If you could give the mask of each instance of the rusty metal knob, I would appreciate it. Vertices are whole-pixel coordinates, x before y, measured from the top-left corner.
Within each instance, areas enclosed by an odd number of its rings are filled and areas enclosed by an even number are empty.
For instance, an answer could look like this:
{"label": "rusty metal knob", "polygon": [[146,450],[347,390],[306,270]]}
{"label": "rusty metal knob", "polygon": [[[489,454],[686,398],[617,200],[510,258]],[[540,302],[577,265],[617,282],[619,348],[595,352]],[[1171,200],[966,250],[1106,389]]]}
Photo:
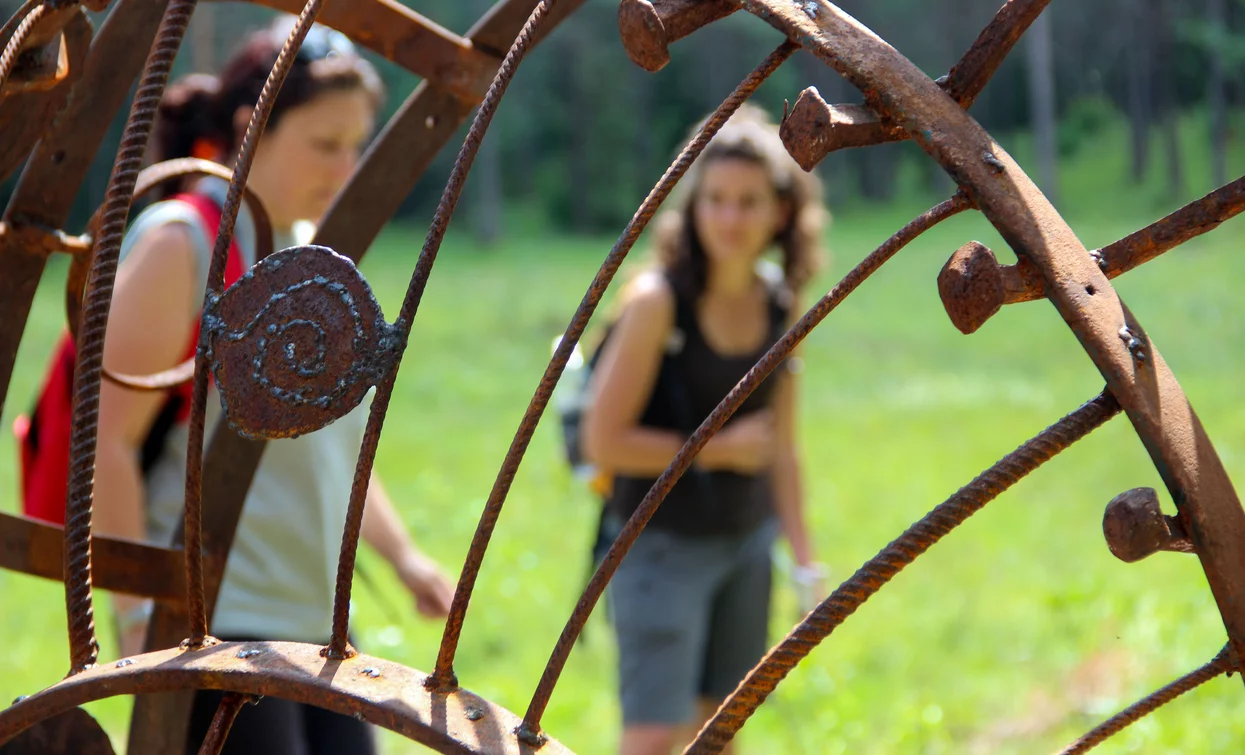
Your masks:
{"label": "rusty metal knob", "polygon": [[1103,528],[1105,539],[1113,555],[1127,563],[1139,561],[1159,551],[1194,553],[1193,544],[1177,518],[1162,514],[1156,491],[1152,488],[1134,488],[1119,494],[1109,502],[1104,513]]}
{"label": "rusty metal knob", "polygon": [[971,241],[960,248],[952,255],[939,274],[937,281],[940,298],[948,315],[955,327],[965,334],[973,333],[1000,309],[1005,299],[1005,289],[1001,267],[991,250],[979,242]]}
{"label": "rusty metal knob", "polygon": [[728,0],[621,0],[618,12],[618,22],[623,45],[629,58],[642,68],[650,72],[658,72],[670,62],[668,45],[689,35],[703,26],[733,13],[741,7],[739,3]]}

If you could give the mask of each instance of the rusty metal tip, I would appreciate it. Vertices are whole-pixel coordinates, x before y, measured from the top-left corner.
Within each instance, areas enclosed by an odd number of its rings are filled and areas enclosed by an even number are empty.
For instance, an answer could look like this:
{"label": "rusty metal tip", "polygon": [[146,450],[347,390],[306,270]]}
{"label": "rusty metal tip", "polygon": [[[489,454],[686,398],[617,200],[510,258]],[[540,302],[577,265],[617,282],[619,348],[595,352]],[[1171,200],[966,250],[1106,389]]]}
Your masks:
{"label": "rusty metal tip", "polygon": [[1194,552],[1193,544],[1178,518],[1163,515],[1157,491],[1149,487],[1138,487],[1123,492],[1111,499],[1104,510],[1103,525],[1104,537],[1112,554],[1125,563],[1134,563],[1160,551],[1181,552]]}
{"label": "rusty metal tip", "polygon": [[[970,241],[953,253],[938,275],[937,284],[941,301],[953,325],[964,334],[971,334],[981,327],[987,320],[1000,310],[1005,300],[1005,289],[1001,267],[991,249],[976,241]],[[967,195],[957,194],[965,200]]]}
{"label": "rusty metal tip", "polygon": [[619,5],[618,20],[620,34],[626,54],[637,65],[647,71],[655,73],[663,69],[670,61],[667,36],[665,27],[658,13],[649,0],[622,0]]}
{"label": "rusty metal tip", "polygon": [[833,114],[831,108],[813,85],[801,91],[789,112],[784,108],[784,116],[779,129],[779,136],[788,153],[804,171],[811,172],[831,150],[831,131],[833,127]]}

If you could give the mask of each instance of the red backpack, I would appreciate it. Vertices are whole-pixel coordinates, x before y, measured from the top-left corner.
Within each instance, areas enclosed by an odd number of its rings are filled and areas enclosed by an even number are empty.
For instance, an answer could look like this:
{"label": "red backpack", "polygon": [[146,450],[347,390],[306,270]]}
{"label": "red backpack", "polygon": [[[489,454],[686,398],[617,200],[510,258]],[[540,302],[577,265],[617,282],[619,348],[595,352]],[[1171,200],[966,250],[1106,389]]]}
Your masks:
{"label": "red backpack", "polygon": [[[73,399],[72,395],[77,343],[66,328],[55,348],[32,414],[17,417],[14,426],[20,453],[21,489],[24,515],[63,526],[66,506]],[[153,422],[141,450],[142,473],[146,475],[159,456],[168,432],[177,423],[185,420],[189,414],[192,383],[188,382],[168,390],[166,400]],[[210,233],[219,227],[222,211],[214,201],[200,194],[184,193],[172,197],[193,206]],[[230,246],[225,273],[225,288],[233,284],[246,270],[236,240]],[[194,356],[199,338],[199,323],[196,319],[184,359]]]}

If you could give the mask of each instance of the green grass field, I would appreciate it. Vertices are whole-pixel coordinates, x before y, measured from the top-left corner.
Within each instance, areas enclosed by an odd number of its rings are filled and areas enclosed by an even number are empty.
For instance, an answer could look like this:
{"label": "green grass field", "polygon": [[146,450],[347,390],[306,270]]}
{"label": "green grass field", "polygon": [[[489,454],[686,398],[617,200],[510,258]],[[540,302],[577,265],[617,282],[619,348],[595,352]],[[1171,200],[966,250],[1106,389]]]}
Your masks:
{"label": "green grass field", "polygon": [[[1130,566],[1111,557],[1101,535],[1102,508],[1111,497],[1134,485],[1159,487],[1168,513],[1173,507],[1127,419],[1121,416],[1013,488],[907,569],[795,670],[742,731],[748,753],[1046,753],[1055,751],[1124,705],[1212,657],[1224,643],[1223,627],[1196,558],[1166,553]],[[807,341],[801,422],[811,526],[835,585],[910,524],[984,468],[1103,388],[1101,378],[1051,305],[1039,301],[1008,308],[972,337],[953,329],[938,300],[934,278],[952,250],[974,238],[1011,257],[981,217],[966,212],[918,240],[849,299]],[[611,240],[525,233],[490,251],[477,249],[460,233],[446,241],[415,325],[379,451],[378,467],[418,539],[456,575],[502,456],[549,356],[550,340],[562,331]],[[568,474],[560,459],[556,424],[547,416],[513,485],[469,612],[457,669],[463,685],[521,714],[583,582],[595,504]],[[1238,221],[1115,282],[1183,384],[1234,480],[1245,479],[1244,329],[1236,285],[1245,275]],[[56,682],[68,668],[63,594],[56,584],[0,571],[0,701]],[[598,615],[572,657],[544,720],[550,733],[580,753],[610,753],[617,731],[612,638]],[[1239,678],[1218,679],[1130,729],[1100,752],[1221,753],[1241,751],[1245,738]],[[1149,187],[1116,193],[1125,169],[1115,134],[1105,134],[1096,162],[1068,166],[1062,210],[1087,246],[1104,245],[1174,208]],[[426,671],[433,665],[441,627],[419,619],[374,554],[364,551],[361,561],[378,579],[383,601],[356,580],[356,635],[364,649]],[[15,509],[14,450],[8,428],[30,399],[59,323],[64,265],[56,264],[45,279],[22,346],[0,438],[0,508]],[[908,203],[885,209],[835,208],[833,267],[814,286],[816,296],[923,206]],[[423,230],[393,228],[362,266],[390,318],[397,311]],[[88,706],[122,747],[130,702],[117,698]],[[775,642],[797,621],[791,592],[782,584],[772,622]],[[104,659],[116,657],[107,598],[96,597]],[[387,734],[386,753],[416,752],[419,747]]]}

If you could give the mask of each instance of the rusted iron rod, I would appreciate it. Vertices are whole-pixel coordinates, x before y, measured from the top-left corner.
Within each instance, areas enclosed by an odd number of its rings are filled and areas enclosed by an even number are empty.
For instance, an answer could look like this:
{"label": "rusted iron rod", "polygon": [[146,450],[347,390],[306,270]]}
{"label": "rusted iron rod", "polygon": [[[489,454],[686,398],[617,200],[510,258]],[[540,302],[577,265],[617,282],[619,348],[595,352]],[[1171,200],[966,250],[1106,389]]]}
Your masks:
{"label": "rusted iron rod", "polygon": [[966,196],[958,194],[930,209],[900,229],[850,271],[768,350],[691,435],[667,468],[654,484],[615,540],[591,579],[559,638],[525,716],[524,725],[530,736],[539,732],[539,723],[560,674],[578,637],[606,586],[626,554],[671,489],[686,471],[699,451],[734,413],[743,402],[819,323],[886,262],[913,240],[940,222],[972,207]]}
{"label": "rusted iron rod", "polygon": [[[506,55],[469,129],[437,207],[396,321],[402,343],[406,342],[439,250],[463,189],[468,173],[498,106],[514,75],[557,0],[539,0]],[[348,644],[349,602],[365,501],[380,435],[400,365],[400,359],[376,387],[355,472],[339,558],[331,639],[327,651],[328,657],[338,659],[347,657],[355,652]]]}
{"label": "rusted iron rod", "polygon": [[[362,261],[367,249],[442,147],[454,135],[470,113],[470,108],[460,99],[425,81],[410,95],[365,154],[345,187],[340,191],[311,243],[329,247],[358,263]],[[223,423],[218,423],[208,444],[204,462],[203,507],[204,577],[205,604],[209,626],[243,504],[267,442],[244,438]],[[188,694],[138,695],[132,716],[128,751],[138,754],[164,752],[181,745],[192,696]],[[499,61],[529,16],[533,0],[500,0],[466,34],[473,45],[492,54],[498,48],[504,50],[495,58]],[[186,620],[184,613],[167,604],[157,603],[148,630],[148,650],[169,647],[182,639]],[[545,30],[565,19],[584,0],[562,0],[550,14]],[[169,722],[182,721],[180,736]],[[180,546],[183,534],[179,530],[174,543]]]}
{"label": "rusted iron rod", "polygon": [[[1097,250],[1099,265],[1108,278],[1114,278],[1139,266],[1190,240],[1213,230],[1223,223],[1245,210],[1245,175],[1172,212],[1154,223]],[[1005,292],[1004,303],[1008,304],[1039,299],[1045,297],[1045,287],[1040,274],[1031,264],[1023,263],[1001,267]]]}
{"label": "rusted iron rod", "polygon": [[[184,565],[181,551],[128,540],[92,535],[92,584],[104,590],[151,597],[156,600],[177,603],[185,600],[185,585],[181,575]],[[64,535],[61,527],[36,520],[0,512],[0,568],[57,581],[64,581]]]}
{"label": "rusted iron rod", "polygon": [[[937,82],[965,110],[970,107],[1021,36],[1046,7],[1051,0],[1007,0],[948,74]],[[907,132],[884,123],[869,109],[852,104],[824,106],[832,131],[822,138],[817,155],[801,161],[801,166],[810,171],[830,151],[906,140],[910,136]]]}
{"label": "rusted iron rod", "polygon": [[17,26],[14,32],[5,45],[3,52],[0,56],[0,97],[3,97],[3,89],[21,51],[34,28],[49,10],[51,6],[45,3],[40,3],[29,10]]}
{"label": "rusted iron rod", "polygon": [[65,582],[70,641],[71,675],[94,665],[99,652],[94,630],[90,543],[97,423],[104,340],[122,237],[131,204],[132,194],[159,103],[197,0],[171,0],[163,17],[122,136],[121,145],[108,186],[92,266],[84,297],[84,313],[77,344],[65,533]]}
{"label": "rusted iron rod", "polygon": [[881,93],[889,112],[903,114],[899,121],[916,143],[950,173],[1015,252],[1040,268],[1050,300],[1129,417],[1178,509],[1194,544],[1232,644],[1239,657],[1245,646],[1245,510],[1207,433],[1167,364],[1073,231],[1017,163],[969,114],[948,97],[917,67],[836,6],[822,0],[808,0],[800,8],[775,0],[743,0],[745,7],[790,36],[801,39],[819,58],[867,90]]}
{"label": "rusted iron rod", "polygon": [[651,72],[660,71],[670,60],[668,48],[670,44],[691,34],[704,26],[739,10],[739,4],[733,0],[621,0],[617,14],[620,33],[624,48],[629,58],[637,65]]}
{"label": "rusted iron rod", "polygon": [[[296,53],[315,21],[324,0],[308,0],[280,52],[254,108],[238,152],[225,201],[208,272],[203,311],[221,295],[227,258],[247,179],[254,160],[259,139],[265,128],[280,90],[294,62]],[[190,626],[189,647],[198,648],[208,642],[208,625],[204,591],[202,525],[202,478],[208,375],[207,355],[201,343],[195,354],[195,369],[188,437],[184,519],[188,607]]]}
{"label": "rusted iron rod", "polygon": [[473,589],[489,542],[512,482],[541,417],[578,341],[610,283],[638,238],[680,179],[722,126],[771,74],[799,48],[794,42],[784,42],[744,79],[705,122],[695,136],[684,148],[644,200],[601,265],[564,333],[526,410],[491,489],[459,579],[431,682],[443,688],[451,688],[456,685],[453,669],[454,658]]}
{"label": "rusted iron rod", "polygon": [[[426,690],[423,673],[393,662],[364,654],[340,662],[323,658],[321,645],[289,642],[260,641],[252,642],[224,642],[204,652],[171,647],[110,663],[58,681],[0,711],[0,748],[34,723],[95,700],[124,695],[147,695],[184,690],[206,689],[250,695],[263,695],[312,706],[350,716],[394,732],[443,754],[461,755],[536,755],[531,748],[522,744],[513,733],[520,719],[509,711],[465,689],[446,694]],[[557,740],[549,740],[539,749],[539,755],[572,755]],[[182,752],[185,739],[160,753]]]}
{"label": "rusted iron rod", "polygon": [[1218,676],[1240,670],[1237,663],[1233,661],[1230,649],[1226,646],[1217,656],[1204,665],[1154,692],[1113,716],[1063,750],[1059,755],[1080,755],[1091,750],[1106,740],[1147,715]]}
{"label": "rusted iron rod", "polygon": [[[475,104],[482,98],[499,61],[488,51],[479,49],[464,39],[396,0],[368,0],[328,3],[322,12],[317,23],[336,29],[358,43],[467,103]],[[257,4],[292,14],[298,14],[304,6],[303,0],[252,0]]]}
{"label": "rusted iron rod", "polygon": [[235,719],[243,706],[248,702],[248,696],[237,693],[227,693],[222,697],[207,734],[199,750],[199,755],[219,755]]}
{"label": "rusted iron rod", "polygon": [[5,44],[7,47],[8,42],[14,35],[16,30],[36,7],[43,4],[45,0],[25,0],[0,28],[0,44]]}
{"label": "rusted iron rod", "polygon": [[[5,166],[25,158],[31,144],[37,141],[5,210],[4,221],[57,228],[65,223],[79,188],[106,134],[113,117],[125,101],[134,80],[142,69],[167,3],[162,0],[119,0],[91,44],[90,24],[82,14],[65,28],[71,52],[71,65],[80,58],[75,50],[89,43],[81,76],[69,76],[70,90],[50,92],[64,98],[63,108],[47,127],[0,145],[0,161]],[[0,257],[6,269],[0,280],[0,412],[4,409],[16,354],[46,260],[43,254],[30,254],[11,238],[0,238]],[[9,98],[0,103],[0,116],[8,115],[7,107],[17,98]],[[10,122],[30,127],[28,112]]]}
{"label": "rusted iron rod", "polygon": [[689,755],[719,753],[790,671],[863,604],[909,564],[970,517],[1038,467],[1118,414],[1121,406],[1105,391],[1010,453],[936,507],[855,572],[769,652],[716,712],[685,752]]}

